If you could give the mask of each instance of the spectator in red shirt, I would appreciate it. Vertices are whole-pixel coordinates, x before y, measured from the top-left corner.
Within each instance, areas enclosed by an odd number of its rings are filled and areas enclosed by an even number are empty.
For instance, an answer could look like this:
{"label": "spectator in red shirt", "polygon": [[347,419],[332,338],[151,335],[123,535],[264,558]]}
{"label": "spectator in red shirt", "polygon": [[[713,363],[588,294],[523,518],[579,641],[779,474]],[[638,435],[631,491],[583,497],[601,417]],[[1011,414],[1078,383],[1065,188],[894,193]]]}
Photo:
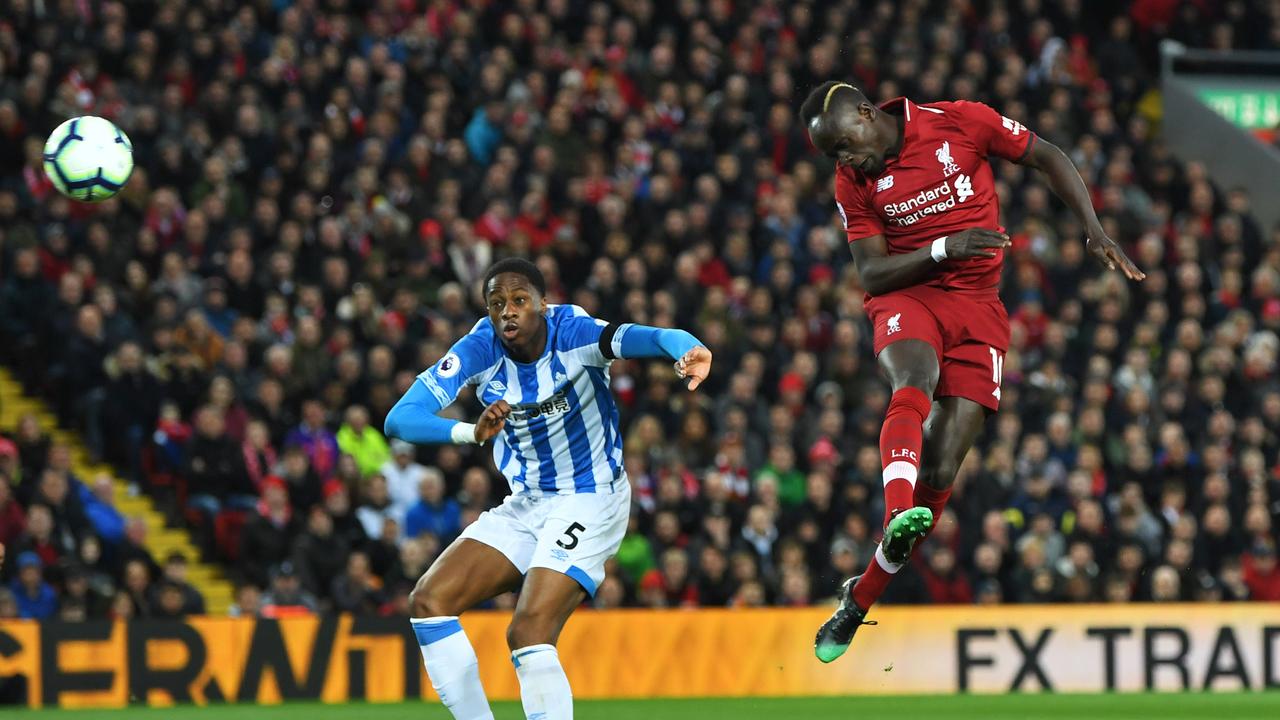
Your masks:
{"label": "spectator in red shirt", "polygon": [[919,569],[931,600],[934,604],[971,604],[973,599],[972,589],[968,580],[963,574],[957,571],[955,555],[949,547],[939,546],[930,554],[924,567]]}
{"label": "spectator in red shirt", "polygon": [[[0,545],[12,546],[26,529],[26,514],[13,495],[13,488],[8,479],[0,474]],[[0,443],[13,444],[6,439],[0,439]]]}
{"label": "spectator in red shirt", "polygon": [[1244,573],[1244,581],[1250,592],[1250,599],[1256,601],[1280,601],[1280,564],[1277,563],[1276,550],[1273,544],[1266,542],[1256,543],[1250,552],[1245,555],[1243,563]]}
{"label": "spectator in red shirt", "polygon": [[48,506],[41,504],[32,504],[27,507],[27,520],[26,531],[18,537],[10,551],[14,555],[27,551],[33,551],[45,566],[55,566],[63,553],[55,541],[54,532],[55,527],[53,514]]}
{"label": "spectator in red shirt", "polygon": [[529,249],[534,252],[540,251],[551,245],[557,231],[563,222],[551,212],[545,194],[537,190],[526,193],[520,204],[520,213],[514,223],[515,228],[524,232],[529,237]]}
{"label": "spectator in red shirt", "polygon": [[643,604],[650,607],[689,607],[698,605],[698,590],[689,573],[689,560],[686,550],[673,546],[663,553],[660,561],[661,567],[650,570],[641,580],[640,587]]}

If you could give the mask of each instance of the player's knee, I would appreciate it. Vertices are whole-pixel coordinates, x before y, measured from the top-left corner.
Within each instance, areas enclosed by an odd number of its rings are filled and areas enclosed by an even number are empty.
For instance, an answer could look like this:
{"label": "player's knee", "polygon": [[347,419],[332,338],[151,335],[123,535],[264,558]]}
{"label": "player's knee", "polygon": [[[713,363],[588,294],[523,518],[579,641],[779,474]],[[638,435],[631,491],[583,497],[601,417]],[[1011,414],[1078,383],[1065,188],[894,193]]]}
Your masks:
{"label": "player's knee", "polygon": [[895,392],[908,386],[918,389],[931,397],[939,381],[940,369],[934,349],[922,341],[907,341],[892,345],[880,354],[880,362]]}
{"label": "player's knee", "polygon": [[555,644],[556,636],[554,618],[543,616],[535,612],[525,612],[517,611],[507,629],[507,640],[509,648],[513,651],[525,647],[542,644]]}
{"label": "player's knee", "polygon": [[953,483],[958,473],[959,466],[955,463],[945,461],[929,464],[921,468],[918,480],[930,488],[941,490],[949,488]]}
{"label": "player's knee", "polygon": [[888,376],[894,392],[910,387],[922,392],[927,396],[931,398],[939,379],[938,369],[927,367],[923,363],[902,367],[896,367]]}
{"label": "player's knee", "polygon": [[461,610],[435,584],[426,582],[424,577],[410,593],[409,598],[412,617],[422,618],[429,617],[456,616]]}

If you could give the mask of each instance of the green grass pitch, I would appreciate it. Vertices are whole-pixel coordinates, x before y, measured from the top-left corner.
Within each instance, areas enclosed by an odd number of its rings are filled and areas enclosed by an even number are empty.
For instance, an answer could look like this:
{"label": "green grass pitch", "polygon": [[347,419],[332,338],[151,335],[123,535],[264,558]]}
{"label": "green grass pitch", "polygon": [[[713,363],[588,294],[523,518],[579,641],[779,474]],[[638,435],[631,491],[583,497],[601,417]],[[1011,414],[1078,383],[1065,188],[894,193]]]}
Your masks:
{"label": "green grass pitch", "polygon": [[[890,718],[901,720],[1146,720],[1204,719],[1259,720],[1280,718],[1280,693],[1250,693],[1153,695],[1052,695],[877,697],[620,701],[581,701],[576,706],[575,720],[851,720]],[[380,704],[185,707],[107,711],[73,710],[3,710],[2,717],[8,720],[247,720],[451,720],[447,712],[439,705],[423,703]],[[521,720],[525,717],[516,703],[499,703],[494,705],[496,720]]]}

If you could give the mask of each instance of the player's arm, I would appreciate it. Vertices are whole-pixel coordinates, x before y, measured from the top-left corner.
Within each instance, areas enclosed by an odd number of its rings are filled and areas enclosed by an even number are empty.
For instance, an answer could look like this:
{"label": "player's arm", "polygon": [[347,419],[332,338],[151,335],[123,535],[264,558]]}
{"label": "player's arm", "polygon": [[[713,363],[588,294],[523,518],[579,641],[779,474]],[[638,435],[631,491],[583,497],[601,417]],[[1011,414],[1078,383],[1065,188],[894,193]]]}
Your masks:
{"label": "player's arm", "polygon": [[706,379],[711,367],[712,355],[708,348],[692,334],[680,329],[666,329],[634,324],[606,325],[600,333],[599,346],[601,354],[606,358],[636,359],[662,357],[675,361],[674,366],[679,377],[686,378],[686,385],[689,390],[694,390]]}
{"label": "player's arm", "polygon": [[907,253],[889,254],[883,221],[868,197],[866,188],[853,184],[850,173],[838,172],[836,178],[836,208],[841,218],[859,278],[864,290],[871,295],[876,296],[918,284],[932,274],[939,263],[994,256],[993,249],[1008,246],[1008,237],[997,231],[977,228],[969,229],[934,239],[930,244]]}
{"label": "player's arm", "polygon": [[1110,269],[1118,268],[1131,280],[1142,280],[1146,276],[1127,256],[1119,245],[1107,236],[1098,219],[1083,180],[1074,164],[1060,148],[1037,135],[1031,148],[1017,163],[1037,169],[1044,175],[1050,187],[1072,211],[1085,228],[1087,234],[1086,249],[1100,262]]}
{"label": "player's arm", "polygon": [[486,442],[501,430],[512,408],[505,401],[499,400],[487,407],[476,424],[441,417],[437,414],[456,399],[461,388],[486,367],[492,359],[486,339],[475,335],[474,331],[455,344],[446,355],[417,377],[411,386],[390,411],[384,423],[384,431],[387,436],[418,444],[478,444]]}
{"label": "player's arm", "polygon": [[438,416],[444,405],[421,379],[416,379],[409,389],[389,412],[384,425],[385,434],[389,437],[401,439],[416,444],[481,444],[496,435],[502,428],[511,409],[506,401],[500,399],[485,409],[477,423],[473,424]]}
{"label": "player's arm", "polygon": [[994,249],[1009,246],[1008,236],[998,231],[979,228],[972,228],[935,239],[932,244],[907,253],[889,255],[885,237],[880,234],[862,238],[848,243],[863,289],[873,296],[916,285],[928,277],[941,262],[995,257]]}

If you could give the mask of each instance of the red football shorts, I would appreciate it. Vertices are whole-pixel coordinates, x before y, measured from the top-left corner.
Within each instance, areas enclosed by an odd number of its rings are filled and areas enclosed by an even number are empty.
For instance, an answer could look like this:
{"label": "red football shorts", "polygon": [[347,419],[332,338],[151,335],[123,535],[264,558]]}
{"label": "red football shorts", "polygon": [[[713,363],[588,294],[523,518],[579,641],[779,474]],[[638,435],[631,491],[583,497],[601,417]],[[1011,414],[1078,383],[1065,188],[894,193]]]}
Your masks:
{"label": "red football shorts", "polygon": [[922,340],[932,345],[940,361],[940,375],[934,397],[962,397],[976,402],[994,412],[998,409],[1004,357],[1010,339],[1010,328],[1006,309],[997,296],[983,297],[953,293],[931,286],[916,286],[869,298],[864,305],[874,327],[874,348],[877,355],[891,343],[911,339]]}

